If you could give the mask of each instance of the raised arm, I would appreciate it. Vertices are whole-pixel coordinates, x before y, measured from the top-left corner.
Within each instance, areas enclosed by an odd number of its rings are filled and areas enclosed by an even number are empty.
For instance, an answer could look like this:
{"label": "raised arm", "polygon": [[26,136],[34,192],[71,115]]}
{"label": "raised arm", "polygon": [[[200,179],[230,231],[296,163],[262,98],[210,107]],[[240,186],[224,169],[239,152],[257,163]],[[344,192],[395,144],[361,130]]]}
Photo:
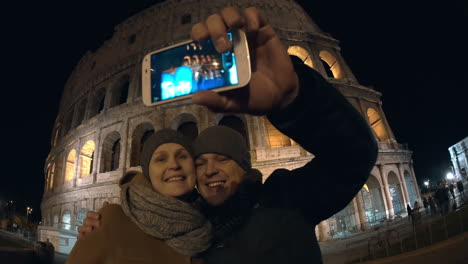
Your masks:
{"label": "raised arm", "polygon": [[323,78],[319,73],[305,65],[299,59],[294,61],[295,68],[300,80],[300,89],[295,101],[286,108],[270,113],[269,120],[282,132],[290,137],[308,151],[315,155],[312,161],[302,167],[292,171],[282,170],[275,171],[268,179],[265,186],[269,199],[265,202],[271,206],[287,207],[300,209],[311,223],[316,224],[323,220],[328,218],[346,206],[361,189],[368,177],[377,157],[378,149],[376,141],[367,123],[359,112],[347,101],[343,95]]}

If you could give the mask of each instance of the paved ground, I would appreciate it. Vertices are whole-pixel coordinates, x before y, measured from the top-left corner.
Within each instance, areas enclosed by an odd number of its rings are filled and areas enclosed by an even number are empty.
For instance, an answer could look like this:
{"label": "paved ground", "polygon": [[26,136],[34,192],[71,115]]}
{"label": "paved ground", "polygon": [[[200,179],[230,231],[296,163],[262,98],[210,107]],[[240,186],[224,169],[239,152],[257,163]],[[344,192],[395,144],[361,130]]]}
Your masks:
{"label": "paved ground", "polygon": [[[398,234],[400,241],[404,241],[405,238],[412,237],[414,232],[413,225],[407,220],[409,219],[405,217],[382,226],[378,231],[373,228],[366,231],[355,234],[346,238],[336,239],[319,243],[322,253],[324,264],[349,263],[354,260],[364,259],[369,256],[369,240],[374,237],[380,232],[382,234],[387,230],[395,230]],[[439,215],[431,216],[429,212],[423,212],[420,224],[418,226],[431,223],[432,229],[432,235],[435,241],[446,240],[445,233],[447,231],[452,234],[463,232],[459,229],[460,224],[463,228],[468,222],[467,218],[468,208],[468,203],[464,203],[456,212],[450,212],[456,216],[460,217],[448,217],[445,219]],[[447,223],[448,227],[444,232],[443,226],[437,229],[439,223],[444,223],[443,220],[451,221],[453,222]],[[418,233],[418,239],[421,239],[424,234]],[[408,246],[400,243],[400,247]],[[421,241],[419,247],[423,246]],[[455,231],[453,232],[453,227],[455,227]],[[461,220],[465,223],[460,223]]]}

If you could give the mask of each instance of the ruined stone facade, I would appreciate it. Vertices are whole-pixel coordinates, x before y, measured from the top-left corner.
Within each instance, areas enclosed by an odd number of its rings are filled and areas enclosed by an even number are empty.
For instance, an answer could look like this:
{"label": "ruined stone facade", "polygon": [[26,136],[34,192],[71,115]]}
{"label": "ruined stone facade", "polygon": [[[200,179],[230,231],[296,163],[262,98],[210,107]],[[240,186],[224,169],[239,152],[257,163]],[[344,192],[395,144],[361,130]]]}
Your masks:
{"label": "ruined stone facade", "polygon": [[144,54],[188,38],[192,24],[200,21],[228,4],[243,8],[254,5],[260,8],[272,24],[291,55],[295,55],[324,76],[340,90],[369,123],[378,139],[380,152],[377,163],[367,184],[351,203],[342,212],[317,226],[319,240],[325,240],[342,232],[351,231],[340,223],[345,222],[363,230],[380,219],[400,214],[407,203],[413,203],[419,196],[412,164],[411,151],[404,145],[397,143],[383,111],[380,93],[370,88],[360,85],[340,53],[339,42],[321,30],[300,6],[292,0],[223,1],[219,0],[169,0],[142,11],[116,26],[113,36],[97,50],[84,55],[71,74],[65,86],[51,141],[51,150],[45,162],[45,190],[41,207],[44,224],[39,228],[40,241],[49,238],[59,252],[69,252],[76,239],[76,229],[86,210],[99,211],[104,201],[119,203],[119,179],[129,170],[141,170],[138,164],[142,144],[148,135],[163,128],[173,128],[192,136],[212,125],[221,124],[233,127],[245,135],[250,148],[253,166],[261,170],[266,178],[277,167],[292,169],[303,165],[314,157],[278,131],[263,117],[244,115],[229,115],[213,114],[204,108],[191,104],[190,99],[155,107],[147,107],[142,104],[141,91],[141,62]]}
{"label": "ruined stone facade", "polygon": [[453,167],[454,177],[455,175],[455,181],[462,181],[464,185],[468,185],[468,137],[455,144],[448,149],[450,154]]}

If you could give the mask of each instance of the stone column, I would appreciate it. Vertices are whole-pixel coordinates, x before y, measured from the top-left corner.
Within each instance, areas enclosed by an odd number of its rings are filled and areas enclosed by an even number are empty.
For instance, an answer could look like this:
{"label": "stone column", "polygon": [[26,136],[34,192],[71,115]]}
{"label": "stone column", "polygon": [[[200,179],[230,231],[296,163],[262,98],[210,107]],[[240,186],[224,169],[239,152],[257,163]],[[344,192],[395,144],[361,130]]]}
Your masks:
{"label": "stone column", "polygon": [[399,176],[401,183],[403,191],[403,197],[405,201],[405,208],[407,203],[412,204],[412,201],[410,201],[409,194],[404,175],[404,172],[402,167],[400,163],[398,163],[397,166],[399,174]]}
{"label": "stone column", "polygon": [[415,174],[414,169],[412,165],[412,163],[410,164],[409,165],[411,172],[411,176],[414,183],[415,190],[414,190],[416,194],[416,196],[419,202],[422,204],[421,194],[419,188],[418,183],[415,177]]}
{"label": "stone column", "polygon": [[378,165],[379,171],[382,177],[382,179],[384,186],[383,186],[385,197],[386,202],[387,200],[388,211],[387,215],[389,218],[393,218],[394,214],[394,211],[391,197],[389,187],[387,178],[383,173],[383,165]]}
{"label": "stone column", "polygon": [[[357,201],[356,200],[356,196],[352,201],[353,207],[353,211],[354,211],[353,215],[355,220],[356,225],[360,230],[361,228],[362,222],[360,216],[360,211],[358,207]],[[359,192],[358,195],[360,195]]]}
{"label": "stone column", "polygon": [[355,197],[359,214],[360,221],[361,225],[361,230],[365,230],[368,229],[369,225],[367,219],[365,215],[365,205],[362,196],[361,192],[359,192]]}
{"label": "stone column", "polygon": [[331,238],[330,234],[330,230],[327,219],[326,221],[325,219],[324,221],[320,222],[318,226],[319,239],[317,240],[322,241],[330,240]]}

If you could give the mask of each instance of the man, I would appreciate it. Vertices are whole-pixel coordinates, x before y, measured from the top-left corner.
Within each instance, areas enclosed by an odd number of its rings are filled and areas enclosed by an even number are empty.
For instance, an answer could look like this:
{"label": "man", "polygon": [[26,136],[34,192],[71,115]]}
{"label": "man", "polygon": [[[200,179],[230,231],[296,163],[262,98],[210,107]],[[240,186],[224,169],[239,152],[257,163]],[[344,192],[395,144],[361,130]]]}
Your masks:
{"label": "man", "polygon": [[[235,8],[224,8],[221,13],[210,16],[204,23],[194,25],[192,29],[192,39],[200,41],[212,38],[218,52],[226,52],[231,46],[226,34],[227,28],[243,27],[247,34],[251,55],[253,72],[249,86],[221,94],[210,91],[200,91],[192,97],[194,103],[205,106],[216,112],[238,112],[259,115],[266,115],[275,127],[315,155],[314,159],[302,167],[293,170],[279,169],[273,172],[262,186],[258,181],[258,177],[252,172],[250,155],[245,141],[240,134],[229,128],[219,126],[211,127],[201,132],[194,144],[197,172],[198,189],[205,202],[203,210],[214,225],[214,245],[203,255],[208,263],[321,263],[321,255],[314,231],[316,225],[344,208],[360,190],[366,181],[376,160],[377,148],[375,139],[366,122],[347,100],[319,74],[296,58],[291,59],[275,32],[256,8],[247,8],[242,16]],[[89,224],[97,224],[90,219]],[[85,230],[80,227],[80,233]]]}
{"label": "man", "polygon": [[436,199],[438,204],[440,208],[440,212],[442,216],[444,216],[448,214],[449,208],[449,191],[444,182],[440,181],[438,183],[438,187],[434,194],[435,199]]}
{"label": "man", "polygon": [[457,188],[463,201],[465,200],[464,188],[462,180],[461,180],[457,182]]}

